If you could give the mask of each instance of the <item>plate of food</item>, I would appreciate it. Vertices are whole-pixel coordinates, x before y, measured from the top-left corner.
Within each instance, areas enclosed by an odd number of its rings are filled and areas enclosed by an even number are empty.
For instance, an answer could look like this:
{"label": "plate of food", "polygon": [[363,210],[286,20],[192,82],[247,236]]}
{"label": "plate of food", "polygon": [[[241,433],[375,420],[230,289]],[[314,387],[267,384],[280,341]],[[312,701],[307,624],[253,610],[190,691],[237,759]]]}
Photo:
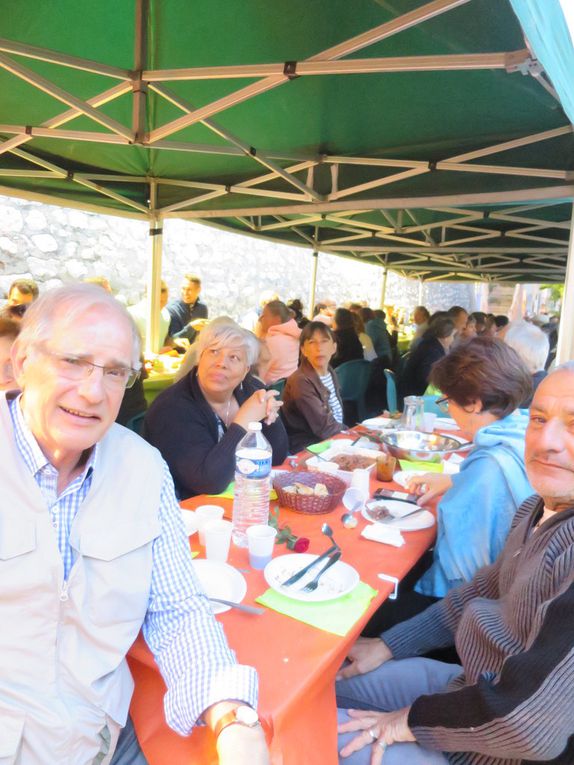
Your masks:
{"label": "plate of food", "polygon": [[336,440],[330,449],[317,456],[308,459],[306,463],[308,471],[318,471],[333,475],[344,481],[347,486],[351,484],[353,470],[358,469],[373,470],[376,464],[378,450],[368,449],[354,446],[340,445]]}
{"label": "plate of food", "polygon": [[380,523],[401,531],[413,531],[428,528],[434,525],[435,521],[434,515],[428,511],[407,501],[382,499],[368,502],[361,512],[364,518],[372,523]]}
{"label": "plate of food", "polygon": [[[247,584],[243,575],[229,564],[213,560],[201,559],[192,560],[193,567],[208,598],[219,598],[236,603],[241,603],[247,592]],[[218,603],[210,602],[211,607],[214,614],[222,613],[229,610],[230,606]]]}
{"label": "plate of food", "polygon": [[303,592],[305,585],[314,579],[321,569],[323,562],[314,567],[297,582],[289,587],[285,587],[281,584],[320,556],[307,553],[281,555],[272,559],[265,568],[264,574],[267,584],[274,590],[280,594],[293,599],[306,602],[322,602],[337,599],[351,592],[358,585],[360,578],[355,568],[344,562],[339,560],[328,569],[320,579],[317,589],[311,592]]}
{"label": "plate of food", "polygon": [[369,429],[376,430],[381,430],[392,429],[396,428],[400,424],[398,420],[387,417],[375,417],[364,420],[361,425]]}

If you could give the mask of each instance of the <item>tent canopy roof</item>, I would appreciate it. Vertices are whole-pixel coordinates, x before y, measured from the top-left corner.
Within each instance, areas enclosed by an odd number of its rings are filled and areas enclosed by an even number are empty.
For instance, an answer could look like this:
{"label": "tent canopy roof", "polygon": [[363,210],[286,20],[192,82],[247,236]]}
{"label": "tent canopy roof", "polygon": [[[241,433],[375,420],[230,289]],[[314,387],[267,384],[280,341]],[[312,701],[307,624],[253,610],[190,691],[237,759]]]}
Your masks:
{"label": "tent canopy roof", "polygon": [[97,4],[72,0],[19,0],[3,18],[0,49],[0,192],[142,217],[181,217],[380,264],[422,278],[563,281],[574,185],[574,134],[550,82],[530,50],[508,0],[398,0],[392,4],[381,0],[292,0],[288,3],[217,0],[98,0]]}

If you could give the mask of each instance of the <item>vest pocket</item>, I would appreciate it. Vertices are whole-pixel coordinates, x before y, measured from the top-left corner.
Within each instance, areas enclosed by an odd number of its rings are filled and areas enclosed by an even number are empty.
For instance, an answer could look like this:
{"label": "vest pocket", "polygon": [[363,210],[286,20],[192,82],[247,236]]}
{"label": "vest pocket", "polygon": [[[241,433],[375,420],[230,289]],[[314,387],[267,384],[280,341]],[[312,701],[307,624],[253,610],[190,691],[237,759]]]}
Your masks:
{"label": "vest pocket", "polygon": [[0,517],[0,560],[9,560],[36,550],[36,530],[35,525],[31,520],[12,524],[7,517],[4,523]]}
{"label": "vest pocket", "polygon": [[13,765],[16,761],[17,756],[19,755],[20,745],[22,738],[25,719],[25,714],[2,706],[0,709],[0,765]]}

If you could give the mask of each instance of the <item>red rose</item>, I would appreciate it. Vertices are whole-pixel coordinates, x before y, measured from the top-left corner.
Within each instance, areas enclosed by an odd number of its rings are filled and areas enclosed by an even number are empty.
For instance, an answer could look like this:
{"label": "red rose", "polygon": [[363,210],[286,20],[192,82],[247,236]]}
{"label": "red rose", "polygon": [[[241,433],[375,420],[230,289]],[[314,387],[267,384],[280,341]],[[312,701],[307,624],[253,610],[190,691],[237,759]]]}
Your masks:
{"label": "red rose", "polygon": [[307,551],[309,547],[309,539],[301,537],[296,540],[293,548],[295,552],[299,553],[303,553]]}

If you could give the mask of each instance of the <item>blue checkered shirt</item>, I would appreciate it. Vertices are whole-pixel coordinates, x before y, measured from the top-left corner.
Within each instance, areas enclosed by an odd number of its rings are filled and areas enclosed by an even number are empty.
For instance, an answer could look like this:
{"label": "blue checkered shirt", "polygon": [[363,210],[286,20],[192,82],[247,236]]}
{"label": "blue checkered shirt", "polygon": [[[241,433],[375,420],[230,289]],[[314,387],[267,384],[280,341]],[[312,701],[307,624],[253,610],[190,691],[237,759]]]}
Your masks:
{"label": "blue checkered shirt", "polygon": [[[242,701],[252,706],[257,707],[257,675],[253,668],[236,664],[234,653],[228,647],[222,628],[212,615],[208,601],[202,592],[192,565],[188,542],[169,471],[164,462],[164,478],[161,492],[159,514],[162,534],[153,542],[153,566],[150,596],[143,628],[144,637],[153,653],[168,688],[165,700],[165,711],[168,724],[180,734],[187,735],[208,707],[220,701],[230,699]],[[94,471],[98,470],[98,444],[92,451],[82,472],[58,496],[57,489],[58,472],[45,457],[24,419],[18,397],[9,403],[17,448],[39,487],[48,509],[64,565],[64,574],[67,579],[74,562],[74,553],[69,543],[69,533],[74,518],[90,489]]]}

